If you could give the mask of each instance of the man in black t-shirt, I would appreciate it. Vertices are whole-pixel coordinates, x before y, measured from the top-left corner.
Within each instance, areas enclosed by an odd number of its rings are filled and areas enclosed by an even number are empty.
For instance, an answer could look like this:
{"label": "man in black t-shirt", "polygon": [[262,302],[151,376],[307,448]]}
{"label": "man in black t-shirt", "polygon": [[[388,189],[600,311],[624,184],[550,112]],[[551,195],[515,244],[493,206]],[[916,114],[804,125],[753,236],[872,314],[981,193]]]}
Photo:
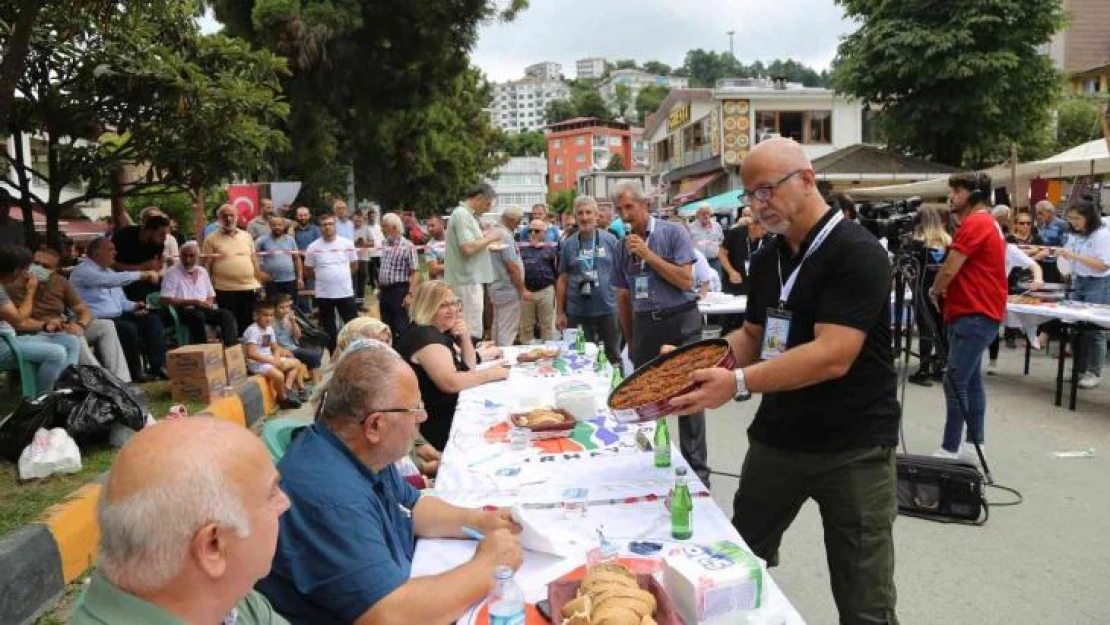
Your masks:
{"label": "man in black t-shirt", "polygon": [[749,432],[749,446],[734,504],[734,525],[755,553],[774,567],[783,533],[808,499],[815,499],[820,509],[833,593],[842,623],[896,623],[892,526],[897,511],[894,448],[897,440],[898,410],[889,314],[890,264],[885,251],[868,231],[827,206],[816,188],[816,176],[800,145],[789,139],[774,139],[759,143],[745,160],[742,178],[758,220],[779,237],[753,260],[745,324],[727,337],[741,367],[732,372],[719,368],[699,370],[690,376],[700,387],[671,403],[679,414],[722,405],[731,398],[746,399],[753,391],[764,394]]}
{"label": "man in black t-shirt", "polygon": [[[164,242],[170,231],[170,219],[164,215],[155,213],[146,216],[141,225],[126,226],[115,231],[111,236],[117,251],[116,260],[112,268],[116,271],[162,271]],[[125,286],[124,292],[131,301],[145,301],[148,294],[159,290],[159,284],[140,281]]]}
{"label": "man in black t-shirt", "polygon": [[750,271],[750,263],[756,252],[772,239],[773,235],[768,234],[760,223],[754,221],[730,229],[726,232],[718,253],[718,258],[724,272],[723,291],[735,295],[746,295],[748,291],[748,279]]}

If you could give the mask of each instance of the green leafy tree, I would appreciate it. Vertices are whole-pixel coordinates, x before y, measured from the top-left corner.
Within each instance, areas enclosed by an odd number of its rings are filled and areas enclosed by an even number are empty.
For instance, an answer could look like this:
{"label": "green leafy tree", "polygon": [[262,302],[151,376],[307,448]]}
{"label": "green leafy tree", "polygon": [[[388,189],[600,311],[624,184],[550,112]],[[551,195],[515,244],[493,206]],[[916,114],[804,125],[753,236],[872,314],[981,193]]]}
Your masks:
{"label": "green leafy tree", "polygon": [[[464,124],[447,121],[450,113],[443,111],[444,98],[457,92],[457,79],[473,71],[468,54],[477,41],[479,25],[492,19],[510,20],[529,3],[525,0],[467,0],[432,2],[400,0],[212,0],[215,13],[228,32],[288,58],[292,74],[283,83],[292,109],[287,131],[293,147],[286,158],[277,161],[278,176],[305,181],[301,197],[318,204],[327,193],[346,193],[345,179],[352,162],[372,166],[375,162],[358,143],[365,135],[385,143],[402,131],[392,127],[398,119],[439,120],[424,130],[434,134],[444,128],[481,133],[477,136],[431,137],[426,139],[441,146],[453,141],[482,148],[488,130],[473,120]],[[376,173],[356,170],[355,177],[361,197],[395,195],[394,183]],[[433,163],[415,161],[438,151],[409,149],[405,159],[388,167],[392,173],[404,168],[402,179],[418,179]],[[486,172],[474,172],[469,185]]]}
{"label": "green leafy tree", "polygon": [[1100,105],[1107,102],[1106,98],[1081,95],[1073,95],[1064,99],[1057,109],[1057,121],[1055,141],[1055,148],[1057,152],[1066,150],[1099,137],[1102,131],[1099,119]]}
{"label": "green leafy tree", "polygon": [[525,131],[514,134],[504,135],[499,142],[499,146],[502,151],[513,157],[542,156],[546,150],[546,139],[543,131]]}
{"label": "green leafy tree", "polygon": [[670,75],[673,69],[667,64],[654,60],[643,63],[642,67],[643,71],[654,74],[666,76]]}
{"label": "green leafy tree", "polygon": [[[176,188],[192,189],[201,170],[205,188],[226,176],[262,167],[268,150],[281,147],[281,135],[270,128],[285,112],[278,96],[276,73],[283,67],[282,61],[221,36],[202,37],[196,28],[197,5],[179,1],[136,4],[127,11],[83,11],[59,4],[44,7],[36,22],[17,87],[21,96],[12,105],[4,134],[43,134],[45,160],[29,163],[18,140],[13,155],[0,154],[4,182],[18,190],[26,214],[32,205],[42,206],[47,222],[47,242],[55,246],[59,240],[58,219],[64,210],[92,199],[156,196]],[[143,170],[142,175],[128,181],[125,170]]]}
{"label": "green leafy tree", "polygon": [[633,59],[618,59],[613,65],[612,69],[638,69],[637,62]]}
{"label": "green leafy tree", "polygon": [[616,172],[625,171],[626,167],[622,154],[613,154],[610,159],[604,171]]}
{"label": "green leafy tree", "polygon": [[687,52],[684,62],[683,67],[691,82],[691,86],[700,87],[713,87],[718,79],[728,77],[743,77],[748,75],[744,70],[742,65],[732,54],[695,49]]}
{"label": "green leafy tree", "polygon": [[576,106],[574,102],[570,100],[556,100],[547,102],[545,113],[545,118],[546,124],[552,124],[571,119],[578,116]]}
{"label": "green leafy tree", "polygon": [[1049,125],[1049,112],[1060,91],[1060,77],[1049,58],[1038,51],[1065,23],[1059,0],[995,0],[991,2],[938,3],[932,0],[837,0],[849,17],[862,25],[841,42],[833,81],[838,90],[880,111],[878,121],[891,147],[955,166],[981,166],[1009,151],[1010,144],[1038,143]]}
{"label": "green leafy tree", "polygon": [[635,107],[638,119],[642,122],[646,119],[647,115],[657,111],[669,93],[669,88],[658,85],[649,85],[641,89],[636,98]]}
{"label": "green leafy tree", "polygon": [[595,90],[585,90],[574,93],[573,102],[577,116],[584,117],[593,117],[608,121],[612,120],[614,116],[602,96]]}
{"label": "green leafy tree", "polygon": [[550,211],[559,214],[571,211],[573,208],[573,203],[577,195],[576,189],[565,189],[558,191],[553,191],[548,194],[547,200],[547,204]]}
{"label": "green leafy tree", "polygon": [[632,99],[631,88],[625,84],[617,84],[614,89],[614,105],[618,116],[622,118],[627,118],[632,109]]}

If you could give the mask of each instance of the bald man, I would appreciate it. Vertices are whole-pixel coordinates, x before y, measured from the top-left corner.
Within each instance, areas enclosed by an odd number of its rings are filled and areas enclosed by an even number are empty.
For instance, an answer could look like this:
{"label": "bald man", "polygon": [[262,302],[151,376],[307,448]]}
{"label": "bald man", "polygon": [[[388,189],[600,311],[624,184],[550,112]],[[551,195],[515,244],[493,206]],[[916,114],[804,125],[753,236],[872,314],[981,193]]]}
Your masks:
{"label": "bald man", "polygon": [[279,476],[261,441],[246,428],[210,418],[194,417],[189,419],[169,420],[140,431],[124,446],[112,467],[97,508],[101,539],[96,568],[89,585],[71,615],[70,624],[82,625],[126,623],[136,625],[192,623],[214,625],[218,623],[288,625],[252,587],[255,582],[268,573],[275,550],[279,518],[290,505],[278,484]]}
{"label": "bald man", "polygon": [[889,319],[890,264],[884,250],[866,230],[826,204],[817,188],[815,173],[800,145],[789,139],[771,139],[756,146],[745,160],[741,177],[756,218],[776,236],[752,262],[745,324],[727,337],[739,364],[737,370],[703,369],[691,375],[700,384],[696,391],[672,401],[679,413],[717,406],[762,392],[761,403],[749,431],[749,445],[735,502],[733,523],[754,552],[774,567],[782,535],[807,499],[815,499],[821,513],[832,588],[842,623],[896,623],[892,526],[897,511],[894,454],[899,416]]}

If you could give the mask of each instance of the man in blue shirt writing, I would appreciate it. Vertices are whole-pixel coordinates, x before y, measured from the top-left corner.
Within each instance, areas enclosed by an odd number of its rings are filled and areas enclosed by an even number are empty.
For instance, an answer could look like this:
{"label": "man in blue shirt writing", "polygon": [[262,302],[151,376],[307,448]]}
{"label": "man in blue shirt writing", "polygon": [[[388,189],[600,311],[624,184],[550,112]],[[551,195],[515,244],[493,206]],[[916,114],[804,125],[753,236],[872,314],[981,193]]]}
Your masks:
{"label": "man in blue shirt writing", "polygon": [[[423,497],[402,479],[394,464],[409,452],[420,423],[426,419],[415,374],[396,352],[374,340],[353,344],[338,362],[327,389],[318,418],[292,444],[278,465],[282,488],[291,501],[290,511],[281,518],[278,546],[270,574],[256,586],[292,624],[452,623],[490,590],[496,566],[520,567],[522,559],[517,527],[506,510],[487,512],[456,507],[434,497]],[[435,576],[409,578],[416,538],[464,538],[462,527],[472,527],[485,534],[470,562]]]}

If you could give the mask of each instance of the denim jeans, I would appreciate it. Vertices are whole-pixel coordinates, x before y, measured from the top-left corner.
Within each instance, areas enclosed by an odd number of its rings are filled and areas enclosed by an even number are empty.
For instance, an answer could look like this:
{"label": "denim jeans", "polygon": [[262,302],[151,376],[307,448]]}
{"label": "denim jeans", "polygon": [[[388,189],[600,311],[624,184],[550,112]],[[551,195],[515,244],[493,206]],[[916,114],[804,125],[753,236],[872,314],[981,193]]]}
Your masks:
{"label": "denim jeans", "polygon": [[[36,387],[39,394],[51,392],[59,375],[66,366],[78,363],[79,345],[77,337],[64,333],[49,334],[19,335],[17,341],[23,358],[36,366]],[[16,368],[16,362],[6,343],[0,342],[0,369],[11,370]]]}
{"label": "denim jeans", "polygon": [[947,370],[944,377],[944,389],[946,400],[947,413],[942,446],[947,451],[958,452],[965,421],[968,425],[967,440],[982,444],[984,440],[986,398],[983,384],[982,357],[984,352],[998,333],[1000,323],[982,315],[969,315],[953,320],[948,326],[948,351]]}
{"label": "denim jeans", "polygon": [[[1081,339],[1084,343],[1083,347],[1084,361],[1076,364],[1078,371],[1090,373],[1099,377],[1107,354],[1107,332],[1100,330],[1084,331]],[[1110,276],[1101,277],[1075,276],[1074,281],[1075,292],[1071,298],[1076,301],[1099,304],[1110,304]]]}

